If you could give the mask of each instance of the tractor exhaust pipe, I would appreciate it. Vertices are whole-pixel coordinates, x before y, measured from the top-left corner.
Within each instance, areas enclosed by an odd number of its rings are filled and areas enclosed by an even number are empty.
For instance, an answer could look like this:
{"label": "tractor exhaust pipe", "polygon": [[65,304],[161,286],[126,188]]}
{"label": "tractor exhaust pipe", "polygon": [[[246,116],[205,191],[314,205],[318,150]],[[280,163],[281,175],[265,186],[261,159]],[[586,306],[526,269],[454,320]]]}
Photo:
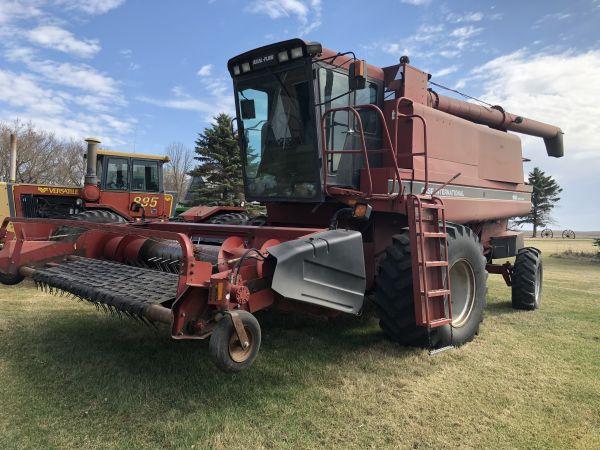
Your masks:
{"label": "tractor exhaust pipe", "polygon": [[9,174],[9,183],[16,183],[17,157],[17,137],[15,133],[10,133],[10,151]]}
{"label": "tractor exhaust pipe", "polygon": [[91,137],[84,140],[87,142],[87,153],[86,160],[87,162],[85,179],[84,183],[87,185],[91,185],[96,186],[98,181],[97,177],[96,168],[98,149],[101,142],[99,139]]}
{"label": "tractor exhaust pipe", "polygon": [[506,131],[510,131],[543,138],[546,148],[548,156],[558,158],[564,156],[563,137],[563,131],[558,127],[534,120],[515,115],[506,111],[500,106],[487,107],[467,102],[437,94],[434,90],[430,90],[428,98],[428,106],[432,107],[439,110],[465,119],[470,121]]}

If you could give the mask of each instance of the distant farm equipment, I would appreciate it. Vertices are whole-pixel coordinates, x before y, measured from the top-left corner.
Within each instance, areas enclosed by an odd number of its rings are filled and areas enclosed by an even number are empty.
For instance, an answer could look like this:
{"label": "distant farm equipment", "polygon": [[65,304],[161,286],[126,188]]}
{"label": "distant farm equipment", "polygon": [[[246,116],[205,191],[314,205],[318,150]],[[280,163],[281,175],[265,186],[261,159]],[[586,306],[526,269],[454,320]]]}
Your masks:
{"label": "distant farm equipment", "polygon": [[52,219],[60,218],[101,222],[122,222],[140,219],[167,219],[171,216],[173,196],[164,192],[162,170],[163,164],[169,161],[168,157],[148,154],[128,153],[98,149],[100,142],[94,138],[87,139],[86,170],[84,186],[59,186],[16,183],[16,157],[17,147],[16,138],[13,134],[11,141],[10,181],[6,183],[0,183],[0,220],[9,217],[18,217]]}
{"label": "distant farm equipment", "polygon": [[[549,157],[563,157],[562,131],[557,127],[506,112],[500,105],[489,108],[443,96],[434,91],[430,75],[411,66],[406,56],[397,64],[381,68],[356,59],[353,52],[339,53],[296,38],[242,53],[227,62],[234,86],[240,145],[243,152],[245,199],[266,204],[267,216],[260,224],[249,224],[229,211],[230,221],[208,224],[202,210],[184,212],[185,223],[158,221],[111,224],[30,218],[14,218],[14,239],[4,238],[7,220],[1,230],[0,270],[5,282],[16,283],[26,276],[50,291],[70,293],[105,310],[144,321],[166,323],[174,339],[210,339],[209,352],[216,365],[224,371],[240,371],[251,365],[259,352],[262,332],[254,313],[266,309],[331,317],[341,314],[358,315],[372,296],[384,335],[403,345],[424,346],[435,352],[471,341],[478,334],[486,302],[488,273],[500,274],[512,291],[512,307],[531,311],[540,307],[543,275],[541,251],[525,247],[522,233],[507,230],[508,219],[530,212],[532,188],[524,183],[521,141],[512,131],[544,138]],[[82,230],[75,238],[54,238],[57,228],[81,226]],[[514,263],[494,261],[514,257]]]}
{"label": "distant farm equipment", "polygon": [[569,229],[567,229],[562,232],[562,238],[565,239],[575,239],[576,237],[576,235],[574,231]]}

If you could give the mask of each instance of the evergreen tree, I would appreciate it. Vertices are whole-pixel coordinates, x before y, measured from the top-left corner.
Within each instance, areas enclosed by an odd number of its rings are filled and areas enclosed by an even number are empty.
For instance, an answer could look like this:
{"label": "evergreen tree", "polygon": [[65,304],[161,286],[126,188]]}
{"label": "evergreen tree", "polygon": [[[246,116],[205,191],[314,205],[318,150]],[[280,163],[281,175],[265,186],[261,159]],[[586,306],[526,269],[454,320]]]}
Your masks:
{"label": "evergreen tree", "polygon": [[533,237],[536,237],[538,228],[544,227],[553,222],[551,214],[553,208],[560,199],[559,195],[563,190],[554,179],[550,175],[546,175],[543,171],[536,167],[529,175],[528,182],[533,188],[532,197],[532,208],[528,215],[515,219],[515,223],[519,225],[526,224],[533,224]]}
{"label": "evergreen tree", "polygon": [[214,118],[214,122],[201,133],[195,143],[195,158],[199,162],[190,175],[202,177],[204,182],[195,189],[195,193],[206,202],[225,204],[235,204],[243,200],[242,160],[238,143],[231,130],[231,117],[224,112]]}

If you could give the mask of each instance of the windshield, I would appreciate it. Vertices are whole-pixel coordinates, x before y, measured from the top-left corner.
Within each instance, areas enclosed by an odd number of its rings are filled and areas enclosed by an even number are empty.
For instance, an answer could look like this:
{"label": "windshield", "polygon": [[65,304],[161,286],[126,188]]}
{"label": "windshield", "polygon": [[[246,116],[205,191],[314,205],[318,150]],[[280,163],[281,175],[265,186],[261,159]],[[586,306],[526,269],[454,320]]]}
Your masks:
{"label": "windshield", "polygon": [[305,65],[279,72],[265,71],[259,77],[238,81],[238,102],[251,103],[249,117],[242,117],[244,133],[246,190],[249,197],[260,198],[270,197],[283,198],[312,199],[319,194],[319,172],[317,162],[316,128],[312,120],[310,96],[311,84],[308,79],[308,72]]}

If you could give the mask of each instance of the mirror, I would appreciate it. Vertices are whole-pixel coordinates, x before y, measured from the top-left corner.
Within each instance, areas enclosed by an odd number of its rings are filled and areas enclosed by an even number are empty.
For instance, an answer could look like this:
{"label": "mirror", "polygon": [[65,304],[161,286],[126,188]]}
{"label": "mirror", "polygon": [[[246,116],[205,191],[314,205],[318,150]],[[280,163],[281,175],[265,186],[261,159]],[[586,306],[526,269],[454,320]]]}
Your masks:
{"label": "mirror", "polygon": [[247,119],[254,119],[256,116],[255,107],[255,103],[253,99],[242,99],[240,102],[240,107],[241,111],[242,119],[246,120]]}
{"label": "mirror", "polygon": [[350,64],[349,69],[349,90],[357,90],[364,89],[366,85],[367,71],[367,66],[365,60],[356,60]]}

